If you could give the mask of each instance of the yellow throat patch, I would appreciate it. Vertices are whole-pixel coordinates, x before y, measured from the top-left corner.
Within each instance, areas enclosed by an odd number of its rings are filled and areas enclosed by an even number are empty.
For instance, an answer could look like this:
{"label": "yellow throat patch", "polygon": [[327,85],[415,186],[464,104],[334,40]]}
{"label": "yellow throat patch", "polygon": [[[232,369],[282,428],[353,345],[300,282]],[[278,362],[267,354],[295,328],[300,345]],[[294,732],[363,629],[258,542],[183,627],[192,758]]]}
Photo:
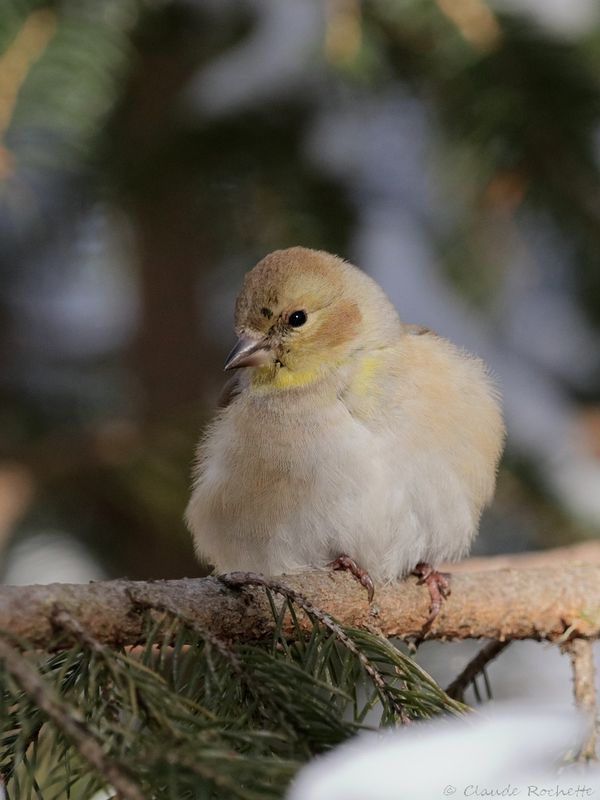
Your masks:
{"label": "yellow throat patch", "polygon": [[282,390],[297,388],[301,388],[315,383],[322,375],[322,368],[315,368],[299,371],[294,371],[276,364],[255,368],[251,382],[253,388],[267,390],[271,389]]}

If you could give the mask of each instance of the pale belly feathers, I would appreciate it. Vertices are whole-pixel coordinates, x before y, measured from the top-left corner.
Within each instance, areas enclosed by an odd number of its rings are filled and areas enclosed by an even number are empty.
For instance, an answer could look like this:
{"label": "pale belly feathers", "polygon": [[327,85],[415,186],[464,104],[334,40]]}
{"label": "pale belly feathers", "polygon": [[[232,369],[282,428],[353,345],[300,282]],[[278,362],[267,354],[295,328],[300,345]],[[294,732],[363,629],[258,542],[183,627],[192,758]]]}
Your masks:
{"label": "pale belly feathers", "polygon": [[392,580],[409,572],[420,561],[456,560],[466,552],[478,525],[479,509],[474,508],[466,486],[440,452],[420,448],[414,440],[409,423],[399,422],[392,430],[373,430],[352,416],[341,400],[315,414],[301,410],[276,413],[267,409],[249,409],[234,401],[202,442],[195,486],[186,515],[199,555],[219,572],[242,570],[276,574],[323,566],[342,553],[351,556],[378,581]]}

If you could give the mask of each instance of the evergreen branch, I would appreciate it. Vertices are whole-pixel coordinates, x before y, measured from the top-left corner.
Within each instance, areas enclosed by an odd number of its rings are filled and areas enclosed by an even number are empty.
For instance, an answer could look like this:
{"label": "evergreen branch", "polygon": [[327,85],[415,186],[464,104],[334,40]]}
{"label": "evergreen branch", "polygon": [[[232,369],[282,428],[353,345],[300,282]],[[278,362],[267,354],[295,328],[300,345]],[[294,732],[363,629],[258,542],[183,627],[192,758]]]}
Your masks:
{"label": "evergreen branch", "polygon": [[279,582],[268,579],[261,575],[250,573],[234,572],[219,577],[228,586],[232,588],[240,588],[246,586],[261,586],[283,596],[304,610],[307,615],[312,621],[316,620],[335,635],[338,641],[353,654],[357,657],[363,668],[369,676],[381,697],[388,699],[402,723],[409,723],[410,719],[396,698],[389,691],[385,680],[377,668],[355,644],[345,630],[327,613],[316,607],[302,594]]}
{"label": "evergreen branch", "polygon": [[129,595],[133,604],[137,607],[146,611],[155,611],[162,612],[178,620],[184,625],[210,643],[224,659],[228,661],[236,673],[242,674],[242,667],[236,655],[223,639],[218,637],[192,617],[184,614],[168,599],[164,598],[158,602],[152,599],[151,593],[145,595],[131,588]]}
{"label": "evergreen branch", "polygon": [[[38,679],[77,722],[72,707],[103,746],[108,763],[125,763],[146,798],[204,797],[249,800],[281,798],[290,780],[304,761],[342,742],[364,727],[365,714],[375,706],[372,698],[362,699],[366,673],[376,686],[382,722],[397,722],[400,708],[404,719],[422,718],[446,711],[461,711],[417,665],[382,638],[367,632],[346,629],[296,592],[251,575],[252,584],[285,597],[282,606],[270,600],[274,635],[270,646],[224,642],[171,607],[156,608],[144,597],[135,597],[137,608],[144,607],[142,637],[146,645],[125,651],[97,641],[70,612],[54,605],[50,611],[55,632],[46,649],[73,646],[45,660],[40,654]],[[8,680],[0,669],[0,694],[16,721],[1,725],[0,767],[9,764],[7,789],[19,797],[29,788],[28,796],[56,800],[55,787],[72,787],[72,797],[86,797],[108,781],[118,791],[117,783],[99,769],[96,775],[75,758],[81,750],[68,727],[30,692],[20,696]],[[293,617],[293,635],[286,631],[286,617]],[[310,624],[308,633],[304,618],[293,609],[303,609]]]}
{"label": "evergreen branch", "polygon": [[[462,563],[452,577],[452,592],[431,628],[424,632],[429,606],[429,592],[412,578],[376,587],[375,603],[368,604],[363,590],[348,574],[314,571],[273,580],[308,599],[314,608],[324,609],[345,628],[376,629],[388,638],[461,640],[466,638],[560,640],[566,630],[576,637],[593,639],[600,635],[600,563],[588,553],[580,564],[577,548],[571,561],[563,547],[557,559],[550,553],[540,555],[538,565],[520,568],[517,556],[513,568],[485,570],[478,558],[478,572],[469,572]],[[173,609],[197,626],[224,641],[247,642],[269,641],[277,624],[262,590],[249,588],[243,594],[229,590],[221,580],[210,578],[147,582],[109,581],[86,585],[52,584],[46,586],[0,587],[0,628],[45,649],[54,638],[53,611],[57,606],[69,612],[96,641],[112,646],[136,644],[144,640],[146,627],[140,599],[144,599],[156,608]],[[283,635],[294,633],[294,622],[289,617],[281,621]]]}
{"label": "evergreen branch", "polygon": [[138,786],[132,781],[124,770],[115,760],[106,757],[102,744],[96,736],[89,731],[81,719],[79,714],[65,702],[59,699],[43,679],[30,661],[4,639],[0,638],[0,657],[6,670],[21,688],[35,703],[37,707],[73,743],[77,750],[105,779],[126,800],[144,800],[144,796]]}
{"label": "evergreen branch", "polygon": [[446,689],[446,693],[452,698],[463,701],[465,691],[470,684],[474,682],[478,675],[482,673],[485,675],[485,667],[511,643],[508,641],[492,641],[485,645]]}

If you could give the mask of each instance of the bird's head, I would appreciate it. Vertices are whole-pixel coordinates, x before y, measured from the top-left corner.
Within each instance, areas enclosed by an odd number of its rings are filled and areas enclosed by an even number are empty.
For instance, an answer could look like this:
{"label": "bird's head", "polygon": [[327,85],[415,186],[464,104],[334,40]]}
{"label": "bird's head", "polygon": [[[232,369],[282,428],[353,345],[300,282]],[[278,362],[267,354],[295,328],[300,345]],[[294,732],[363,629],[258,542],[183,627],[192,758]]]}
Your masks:
{"label": "bird's head", "polygon": [[239,340],[224,365],[226,370],[244,367],[254,368],[253,380],[264,385],[270,384],[283,388],[311,383],[326,372],[345,363],[356,354],[390,344],[399,332],[400,322],[393,307],[377,284],[354,266],[331,254],[298,247],[273,252],[260,261],[247,275],[236,305],[235,325]]}

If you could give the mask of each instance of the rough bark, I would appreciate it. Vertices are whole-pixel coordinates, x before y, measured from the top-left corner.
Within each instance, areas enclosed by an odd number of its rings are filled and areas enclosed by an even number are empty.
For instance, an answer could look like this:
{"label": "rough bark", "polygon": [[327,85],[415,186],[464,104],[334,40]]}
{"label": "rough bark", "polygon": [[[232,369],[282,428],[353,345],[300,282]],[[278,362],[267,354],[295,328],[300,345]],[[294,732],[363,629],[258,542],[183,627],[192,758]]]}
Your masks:
{"label": "rough bark", "polygon": [[600,565],[600,543],[596,540],[588,540],[574,544],[541,551],[533,551],[503,554],[483,557],[472,557],[457,563],[439,567],[439,569],[447,569],[454,572],[470,572],[491,571],[506,568],[537,568],[560,567],[566,564],[586,563]]}
{"label": "rough bark", "polygon": [[[600,565],[588,556],[584,564],[563,555],[550,566],[457,572],[452,577],[452,592],[432,626],[424,634],[423,627],[428,615],[430,593],[413,578],[376,588],[374,603],[369,605],[363,588],[348,574],[317,571],[278,577],[278,581],[301,593],[316,606],[325,610],[346,625],[378,630],[390,637],[452,640],[481,637],[501,641],[512,639],[531,639],[564,642],[577,637],[591,639],[600,636]],[[148,582],[117,580],[86,585],[52,584],[46,586],[0,587],[0,629],[25,638],[36,645],[46,647],[56,637],[56,613],[63,609],[76,618],[89,633],[104,644],[136,644],[143,635],[142,610],[147,607],[176,609],[217,635],[238,640],[255,641],[268,636],[273,623],[263,587],[228,588],[217,578]]]}

